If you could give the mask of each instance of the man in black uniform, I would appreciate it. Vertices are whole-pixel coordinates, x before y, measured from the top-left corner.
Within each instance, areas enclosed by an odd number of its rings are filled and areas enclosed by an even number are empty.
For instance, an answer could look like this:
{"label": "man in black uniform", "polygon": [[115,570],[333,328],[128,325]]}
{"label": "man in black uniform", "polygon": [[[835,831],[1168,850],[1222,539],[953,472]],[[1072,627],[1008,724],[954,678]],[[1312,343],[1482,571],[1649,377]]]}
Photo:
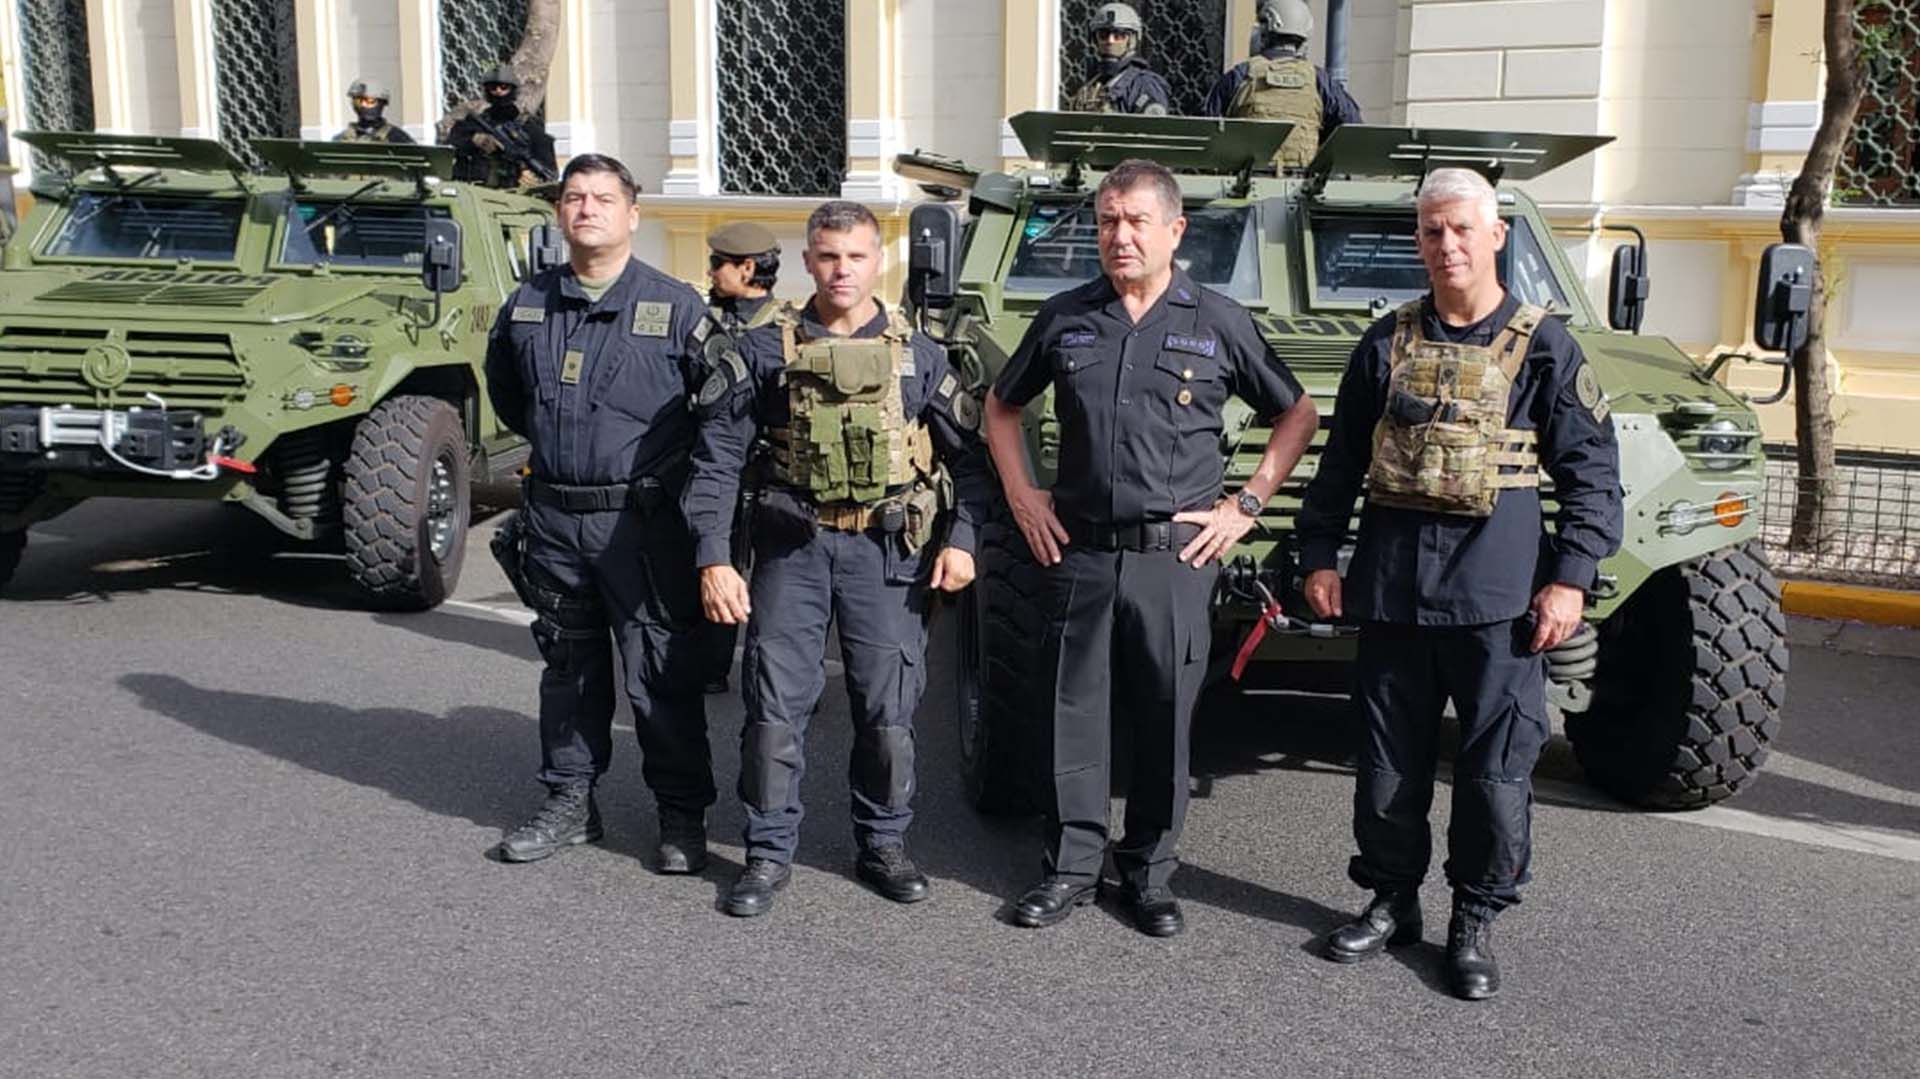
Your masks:
{"label": "man in black uniform", "polygon": [[337,142],[365,142],[399,144],[411,144],[415,141],[402,129],[386,120],[384,113],[390,103],[391,93],[384,84],[361,79],[349,85],[348,95],[357,119],[332,138]]}
{"label": "man in black uniform", "polygon": [[532,444],[516,586],[538,617],[532,631],[545,662],[540,689],[541,779],[550,794],[538,813],[506,835],[498,850],[505,861],[533,861],[603,834],[592,788],[610,764],[615,685],[612,647],[617,645],[643,757],[643,775],[658,804],[660,832],[655,868],[667,873],[697,873],[705,864],[704,812],[714,799],[702,684],[713,667],[713,633],[702,618],[693,577],[692,538],[678,509],[695,429],[688,387],[710,327],[697,293],[631,256],[631,232],[638,220],[634,182],[623,164],[592,153],[571,159],[563,179],[557,217],[569,245],[570,262],[521,284],[502,307],[489,340],[488,391],[501,420]]}
{"label": "man in black uniform", "polygon": [[773,233],[763,226],[747,222],[739,222],[716,229],[707,238],[709,249],[709,307],[720,327],[734,334],[771,322],[778,315],[779,305],[773,300],[772,290],[778,279],[780,246]]}
{"label": "man in black uniform", "polygon": [[1094,48],[1085,81],[1070,100],[1068,111],[1152,115],[1167,115],[1171,108],[1171,90],[1165,78],[1151,68],[1138,52],[1144,26],[1137,12],[1126,3],[1107,3],[1098,10],[1089,30]]}
{"label": "man in black uniform", "polygon": [[551,180],[556,174],[555,144],[537,117],[523,113],[516,99],[521,81],[510,65],[501,64],[482,77],[483,100],[469,105],[466,113],[448,130],[447,143],[456,153],[453,179],[501,189],[530,186]]}
{"label": "man in black uniform", "polygon": [[[1239,304],[1198,285],[1171,261],[1185,227],[1180,189],[1169,171],[1155,163],[1130,160],[1105,176],[1095,198],[1103,276],[1045,303],[986,401],[987,438],[1013,517],[1047,576],[1051,623],[1040,668],[1053,670],[1049,830],[1044,879],[1017,900],[1012,918],[1029,927],[1050,926],[1093,898],[1108,844],[1110,712],[1134,733],[1134,767],[1127,785],[1125,834],[1112,850],[1126,905],[1140,931],[1162,937],[1180,932],[1185,922],[1168,888],[1188,799],[1188,731],[1210,650],[1209,605],[1221,555],[1249,530],[1262,506],[1289,474],[1316,430],[1315,407]],[[1274,424],[1261,464],[1242,490],[1223,496],[1222,410],[1230,394],[1240,396]],[[1049,386],[1054,387],[1061,465],[1051,494],[1032,485],[1019,424],[1020,409]]]}
{"label": "man in black uniform", "polygon": [[1290,121],[1297,126],[1274,160],[1282,168],[1302,168],[1311,162],[1324,138],[1342,124],[1362,122],[1362,112],[1343,86],[1334,81],[1324,67],[1313,64],[1307,55],[1307,40],[1313,29],[1313,15],[1303,0],[1262,0],[1254,33],[1254,57],[1223,74],[1210,91],[1204,110],[1210,116]]}
{"label": "man in black uniform", "polygon": [[[1354,807],[1358,849],[1348,874],[1377,895],[1361,915],[1329,937],[1326,955],[1350,963],[1421,937],[1418,889],[1431,859],[1428,823],[1443,705],[1452,698],[1460,727],[1445,873],[1454,895],[1446,974],[1456,996],[1485,1000],[1500,988],[1488,930],[1495,913],[1515,903],[1530,873],[1530,773],[1549,734],[1542,655],[1577,629],[1600,561],[1618,548],[1623,524],[1617,446],[1604,397],[1579,347],[1559,321],[1505,292],[1497,269],[1506,234],[1492,185],[1469,169],[1439,169],[1425,179],[1418,201],[1418,246],[1432,283],[1429,295],[1378,321],[1361,339],[1343,378],[1329,437],[1297,522],[1308,602],[1318,616],[1361,623],[1355,692],[1364,728]],[[1334,567],[1364,477],[1368,495],[1345,585]],[[1554,531],[1546,532],[1538,490],[1542,470],[1551,478],[1559,510]]]}
{"label": "man in black uniform", "polygon": [[[702,385],[697,404],[703,416],[685,506],[698,541],[701,602],[714,623],[748,626],[742,673],[745,709],[739,788],[746,810],[746,865],[722,904],[732,916],[762,915],[788,881],[802,815],[800,797],[806,727],[824,688],[826,632],[836,622],[856,733],[850,771],[857,877],[887,898],[907,904],[926,898],[929,886],[904,849],[915,785],[913,717],[926,683],[926,623],[930,590],[958,592],[974,578],[974,534],[992,490],[977,432],[979,413],[939,346],[872,297],[883,261],[878,224],[865,206],[829,201],[808,219],[805,263],[818,289],[804,307],[788,307],[774,324],[747,332]],[[728,557],[733,507],[756,435],[772,447],[752,468],[754,571],[750,590]],[[955,499],[944,540],[938,534],[945,483],[935,458],[944,461]]]}

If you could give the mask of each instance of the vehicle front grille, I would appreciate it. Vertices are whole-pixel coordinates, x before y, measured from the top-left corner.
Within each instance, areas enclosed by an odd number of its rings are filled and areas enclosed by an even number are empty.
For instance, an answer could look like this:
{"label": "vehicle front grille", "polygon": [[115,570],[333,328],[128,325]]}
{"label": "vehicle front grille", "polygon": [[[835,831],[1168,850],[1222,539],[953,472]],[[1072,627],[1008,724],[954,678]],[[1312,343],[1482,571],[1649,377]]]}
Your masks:
{"label": "vehicle front grille", "polygon": [[[158,395],[169,407],[217,414],[244,394],[250,381],[229,336],[223,333],[155,330],[116,332],[100,328],[9,323],[0,326],[0,404],[40,406],[71,405],[100,408],[147,405],[146,394]],[[108,391],[94,386],[83,375],[89,348],[111,342],[125,349],[133,367],[124,382]]]}
{"label": "vehicle front grille", "polygon": [[190,306],[241,307],[266,290],[262,286],[183,283],[164,283],[82,280],[64,284],[40,296],[42,301],[67,303],[142,304],[156,306]]}

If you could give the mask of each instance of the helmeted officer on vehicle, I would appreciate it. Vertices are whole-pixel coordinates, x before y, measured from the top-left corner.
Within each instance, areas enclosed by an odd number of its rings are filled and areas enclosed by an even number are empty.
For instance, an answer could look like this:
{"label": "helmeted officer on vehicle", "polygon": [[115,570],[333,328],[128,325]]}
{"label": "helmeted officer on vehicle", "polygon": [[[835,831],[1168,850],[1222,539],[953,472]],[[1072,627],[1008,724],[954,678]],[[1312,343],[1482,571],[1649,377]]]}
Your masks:
{"label": "helmeted officer on vehicle", "polygon": [[657,803],[660,829],[655,868],[664,873],[698,873],[706,861],[704,813],[714,799],[702,685],[714,666],[715,633],[702,617],[693,574],[693,540],[679,509],[696,426],[688,402],[710,324],[697,292],[631,256],[631,232],[638,222],[634,181],[624,165],[609,157],[587,153],[571,159],[563,176],[557,216],[569,248],[569,263],[534,277],[511,294],[494,324],[487,359],[488,391],[502,422],[529,440],[531,455],[518,527],[499,540],[516,587],[537,618],[532,630],[545,664],[540,683],[541,780],[550,792],[540,811],[506,835],[498,852],[507,861],[532,861],[603,835],[593,788],[611,762],[616,646],[643,758],[642,774]]}
{"label": "helmeted officer on vehicle", "polygon": [[1314,26],[1313,15],[1304,0],[1261,0],[1254,32],[1254,56],[1223,74],[1210,91],[1205,108],[1208,116],[1289,121],[1296,125],[1274,160],[1280,168],[1303,168],[1313,160],[1322,141],[1342,124],[1362,122],[1361,110],[1344,87],[1308,58],[1308,41]]}
{"label": "helmeted officer on vehicle", "polygon": [[385,112],[391,100],[391,93],[385,84],[365,79],[358,79],[349,86],[347,94],[355,113],[355,121],[334,136],[333,141],[402,144],[411,144],[415,141],[407,132],[386,120]]}
{"label": "helmeted officer on vehicle", "polygon": [[[1110,718],[1133,734],[1133,768],[1126,782],[1125,833],[1111,849],[1124,903],[1137,929],[1158,937],[1179,933],[1185,921],[1169,888],[1188,799],[1188,733],[1211,647],[1209,610],[1221,555],[1241,539],[1309,444],[1317,423],[1314,405],[1240,304],[1197,284],[1172,259],[1185,227],[1181,191],[1172,173],[1154,162],[1128,161],[1108,172],[1095,194],[1102,276],[1044,303],[985,403],[987,440],[1014,520],[1047,577],[1042,602],[1051,619],[1039,666],[1058,675],[1034,691],[1050,696],[1045,877],[1015,901],[1012,920],[1028,927],[1050,926],[1093,898],[1108,846]],[[1274,426],[1259,466],[1241,490],[1223,494],[1223,408],[1236,395]],[[1033,485],[1020,424],[1021,409],[1052,386],[1060,440],[1058,480],[1050,493]]]}
{"label": "helmeted officer on vehicle", "polygon": [[555,145],[537,116],[525,113],[517,102],[521,81],[511,65],[502,63],[482,76],[482,100],[468,104],[465,114],[448,130],[447,143],[455,152],[454,179],[502,189],[531,186],[556,177]]}
{"label": "helmeted officer on vehicle", "polygon": [[722,329],[734,334],[766,324],[778,317],[781,307],[771,296],[778,279],[781,249],[775,235],[763,226],[749,222],[737,222],[714,230],[707,238],[709,250],[709,308]]}
{"label": "helmeted officer on vehicle", "polygon": [[1171,110],[1170,84],[1142,58],[1139,51],[1144,32],[1142,20],[1133,7],[1124,3],[1106,3],[1098,9],[1088,31],[1095,51],[1089,60],[1086,79],[1070,99],[1069,110],[1079,112],[1167,115]]}
{"label": "helmeted officer on vehicle", "polygon": [[[1445,873],[1454,895],[1445,971],[1453,993],[1467,999],[1488,999],[1500,986],[1488,928],[1497,912],[1518,902],[1530,867],[1531,772],[1549,733],[1542,654],[1578,630],[1599,563],[1619,546],[1623,524],[1616,436],[1595,373],[1561,321],[1507,293],[1498,274],[1506,232],[1493,186],[1476,171],[1446,167],[1428,175],[1418,195],[1418,246],[1432,291],[1376,322],[1358,343],[1341,384],[1328,441],[1297,521],[1307,601],[1318,616],[1360,622],[1354,693],[1364,727],[1354,806],[1358,854],[1349,865],[1351,879],[1376,895],[1363,913],[1328,938],[1327,958],[1350,963],[1421,938],[1418,890],[1431,861],[1428,823],[1443,706],[1451,698],[1460,722]],[[1366,495],[1355,549],[1343,579],[1335,567],[1364,478]],[[1544,472],[1559,508],[1551,531],[1546,530],[1539,489]]]}
{"label": "helmeted officer on vehicle", "polygon": [[[932,591],[958,592],[974,579],[974,537],[992,489],[977,431],[979,411],[940,347],[872,296],[884,261],[879,226],[865,206],[836,200],[818,207],[807,222],[804,262],[817,290],[805,305],[788,305],[775,323],[747,332],[707,379],[697,398],[703,418],[685,505],[698,542],[701,599],[708,617],[719,624],[748,625],[742,672],[746,721],[742,734],[739,791],[746,810],[746,864],[722,903],[732,916],[762,915],[788,880],[799,836],[805,731],[825,686],[825,650],[830,623],[837,625],[855,732],[850,771],[857,877],[887,898],[907,904],[926,898],[929,884],[905,850],[915,788],[914,714],[926,685],[926,621]],[[752,492],[753,575],[750,589],[730,560],[729,533],[744,469]],[[749,450],[758,435],[771,448],[750,465]]]}

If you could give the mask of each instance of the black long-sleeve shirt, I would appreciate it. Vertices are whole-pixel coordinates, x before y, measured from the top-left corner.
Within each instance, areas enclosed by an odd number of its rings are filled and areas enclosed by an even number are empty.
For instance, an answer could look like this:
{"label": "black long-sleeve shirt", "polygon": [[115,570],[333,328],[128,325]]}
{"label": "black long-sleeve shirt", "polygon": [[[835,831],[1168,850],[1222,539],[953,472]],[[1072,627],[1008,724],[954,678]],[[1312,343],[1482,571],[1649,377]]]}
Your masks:
{"label": "black long-sleeve shirt", "polygon": [[[762,429],[790,425],[790,400],[784,377],[785,359],[780,324],[776,322],[739,334],[737,345],[747,376],[731,388],[729,398],[708,409],[700,424],[693,451],[691,476],[681,505],[696,541],[696,564],[702,567],[729,563],[731,535],[740,484],[754,440]],[[977,427],[978,409],[967,410],[976,422],[963,424],[955,415],[951,398],[938,392],[952,370],[944,348],[917,332],[911,339],[913,371],[900,380],[904,416],[926,423],[937,456],[946,465],[956,496],[946,545],[972,553],[978,534],[995,489]],[[801,336],[808,340],[832,336],[819,322],[810,302],[803,313]],[[883,305],[873,319],[850,336],[862,339],[882,336],[890,321]]]}
{"label": "black long-sleeve shirt", "polygon": [[[1540,463],[1560,507],[1553,532],[1546,532],[1539,492],[1529,487],[1503,490],[1491,517],[1479,518],[1366,504],[1343,592],[1344,614],[1355,620],[1443,626],[1485,624],[1519,617],[1528,609],[1533,592],[1548,581],[1591,589],[1599,562],[1617,550],[1624,530],[1617,441],[1603,403],[1582,403],[1580,390],[1587,359],[1561,322],[1549,317],[1536,329],[1510,397],[1508,427],[1538,430]],[[1327,442],[1296,523],[1303,571],[1335,568],[1354,505],[1371,462],[1373,431],[1385,408],[1395,315],[1374,323],[1358,343],[1341,383]],[[1487,346],[1520,306],[1511,295],[1489,317],[1466,327],[1449,326],[1436,315],[1430,297],[1422,303],[1422,332],[1430,340]]]}

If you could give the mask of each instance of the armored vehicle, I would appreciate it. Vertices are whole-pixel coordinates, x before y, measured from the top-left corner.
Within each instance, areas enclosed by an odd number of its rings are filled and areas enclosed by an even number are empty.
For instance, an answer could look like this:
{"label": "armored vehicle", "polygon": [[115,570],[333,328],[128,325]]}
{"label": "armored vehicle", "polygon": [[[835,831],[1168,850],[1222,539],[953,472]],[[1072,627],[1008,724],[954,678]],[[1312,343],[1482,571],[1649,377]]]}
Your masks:
{"label": "armored vehicle", "polygon": [[[1092,194],[1104,170],[1129,157],[1155,158],[1179,174],[1189,224],[1177,258],[1198,282],[1241,301],[1327,413],[1354,344],[1372,321],[1428,288],[1416,246],[1414,200],[1421,176],[1439,165],[1473,166],[1498,182],[1535,178],[1610,141],[1600,137],[1345,126],[1336,131],[1306,170],[1277,174],[1265,168],[1290,126],[1271,122],[1026,113],[1010,121],[1038,168],[984,175],[955,160],[916,152],[895,163],[938,199],[914,210],[908,300],[978,385],[999,373],[1044,299],[1100,273]],[[1500,211],[1511,227],[1501,269],[1507,288],[1565,321],[1594,366],[1619,435],[1628,527],[1621,551],[1603,565],[1583,631],[1550,655],[1550,694],[1589,778],[1618,797],[1654,808],[1698,807],[1733,795],[1760,768],[1779,723],[1788,661],[1778,586],[1756,548],[1764,459],[1754,410],[1669,341],[1637,333],[1647,293],[1644,243],[1620,247],[1604,320],[1536,206],[1522,190],[1499,186]],[[984,538],[981,577],[960,618],[960,717],[966,785],[985,811],[1023,809],[1029,763],[1046,757],[1031,737],[1035,654],[1047,627],[1035,604],[1041,572],[1003,512]],[[1212,678],[1218,688],[1272,594],[1289,614],[1306,612],[1291,523],[1324,436],[1227,561],[1215,602]],[[1356,627],[1281,617],[1257,645],[1240,687],[1345,689]],[[1789,333],[1804,304],[1804,260],[1783,257],[1776,281],[1762,281],[1762,329]],[[1269,435],[1263,420],[1230,413],[1222,446],[1230,490],[1251,474]],[[1029,407],[1022,422],[1040,483],[1050,483],[1058,462],[1058,430],[1048,393]]]}
{"label": "armored vehicle", "polygon": [[344,548],[349,572],[374,606],[420,609],[446,598],[463,564],[472,480],[510,475],[525,459],[525,447],[498,423],[481,385],[486,338],[502,298],[534,265],[558,258],[549,205],[532,197],[446,181],[452,156],[442,147],[259,140],[252,145],[267,167],[253,172],[219,143],[194,139],[41,132],[20,136],[63,167],[36,177],[34,205],[6,250],[0,277],[0,584],[17,569],[29,526],[93,496],[219,500],[245,507],[295,539]]}

